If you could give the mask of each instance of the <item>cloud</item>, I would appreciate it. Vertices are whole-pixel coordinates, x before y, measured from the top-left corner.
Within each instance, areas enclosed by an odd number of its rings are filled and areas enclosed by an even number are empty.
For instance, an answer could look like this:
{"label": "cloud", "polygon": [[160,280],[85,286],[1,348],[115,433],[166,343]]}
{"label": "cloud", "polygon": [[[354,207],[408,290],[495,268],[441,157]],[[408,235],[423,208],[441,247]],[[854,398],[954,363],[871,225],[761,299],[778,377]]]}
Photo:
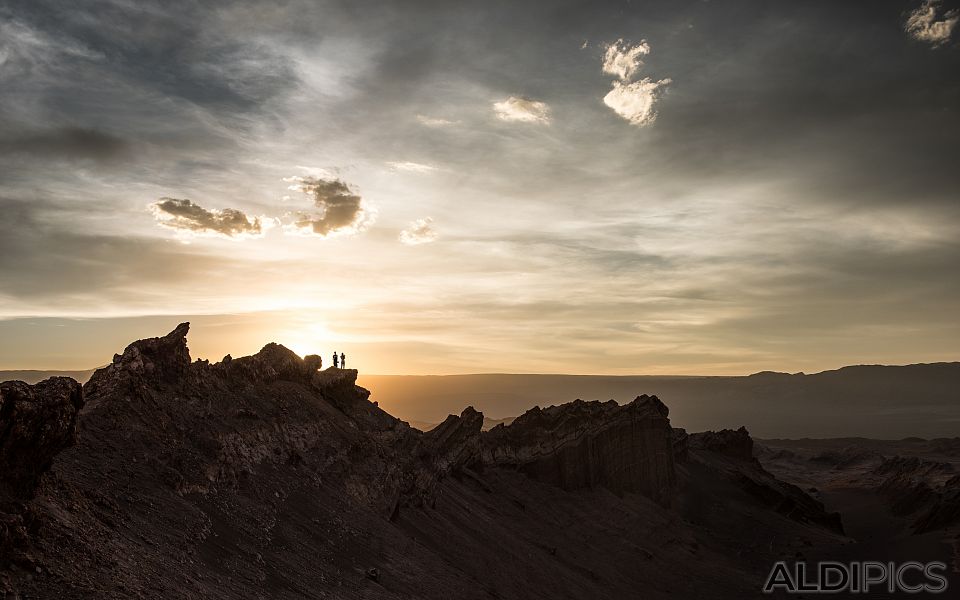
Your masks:
{"label": "cloud", "polygon": [[650,53],[651,49],[645,39],[633,47],[620,40],[608,45],[604,57],[602,69],[604,73],[615,75],[619,79],[613,82],[611,91],[604,96],[603,102],[617,114],[635,126],[645,126],[654,122],[656,117],[654,105],[672,80],[668,78],[657,81],[647,78],[637,81],[630,81],[644,64],[640,57]]}
{"label": "cloud", "polygon": [[213,235],[236,239],[259,237],[267,227],[258,217],[249,218],[244,212],[236,209],[208,210],[189,200],[165,197],[152,204],[148,207],[162,226],[181,231],[199,235]]}
{"label": "cloud", "polygon": [[656,117],[654,105],[662,93],[665,86],[672,82],[668,79],[653,81],[649,77],[636,82],[626,83],[618,81],[614,82],[612,90],[604,97],[603,102],[617,114],[636,126],[645,126],[654,122]]}
{"label": "cloud", "polygon": [[294,222],[286,228],[292,232],[323,237],[327,237],[337,234],[349,234],[361,232],[374,220],[375,212],[366,206],[362,198],[351,190],[347,183],[335,178],[305,177],[292,177],[287,180],[293,182],[289,189],[300,191],[311,197],[318,212],[298,212],[294,214]]}
{"label": "cloud", "polygon": [[387,162],[386,164],[394,171],[401,171],[419,173],[429,173],[438,170],[438,167],[432,165],[406,161],[400,162]]}
{"label": "cloud", "polygon": [[452,121],[447,119],[431,117],[423,115],[417,115],[417,121],[423,125],[429,127],[437,128],[446,127],[457,124],[457,121]]}
{"label": "cloud", "polygon": [[511,122],[518,122],[539,123],[548,124],[550,121],[550,108],[546,103],[521,97],[520,98],[511,96],[505,100],[493,103],[493,108],[496,115],[500,120]]}
{"label": "cloud", "polygon": [[941,20],[937,20],[939,10],[940,0],[926,0],[922,5],[910,13],[905,24],[905,30],[916,40],[929,43],[935,47],[948,42],[957,23],[960,18],[960,11],[952,10],[943,13]]}
{"label": "cloud", "polygon": [[621,38],[615,42],[607,46],[603,61],[603,72],[617,76],[621,81],[628,81],[644,64],[641,57],[650,53],[650,45],[644,40],[632,47],[624,43]]}
{"label": "cloud", "polygon": [[412,222],[409,227],[401,232],[398,239],[404,244],[409,245],[418,245],[432,242],[436,240],[438,236],[437,232],[433,229],[432,224],[433,221],[431,217],[426,217]]}

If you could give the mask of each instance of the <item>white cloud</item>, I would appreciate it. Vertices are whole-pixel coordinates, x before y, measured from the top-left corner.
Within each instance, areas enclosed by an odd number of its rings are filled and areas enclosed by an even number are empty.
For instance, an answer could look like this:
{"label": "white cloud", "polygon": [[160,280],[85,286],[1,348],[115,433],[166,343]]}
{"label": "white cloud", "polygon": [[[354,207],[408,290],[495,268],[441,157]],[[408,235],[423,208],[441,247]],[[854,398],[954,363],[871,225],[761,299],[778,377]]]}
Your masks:
{"label": "white cloud", "polygon": [[493,104],[493,108],[496,115],[500,120],[512,122],[542,123],[547,125],[550,121],[550,108],[546,103],[521,97],[520,98],[512,96],[504,100]]}
{"label": "white cloud", "polygon": [[620,116],[636,126],[644,126],[653,123],[656,117],[655,104],[662,93],[665,86],[671,83],[670,79],[655,81],[645,78],[637,82],[625,83],[618,81],[614,82],[612,90],[604,97],[603,102]]}
{"label": "white cloud", "polygon": [[438,170],[437,166],[407,161],[403,161],[399,162],[388,162],[386,163],[392,171],[400,171],[418,173],[428,173]]}
{"label": "white cloud", "polygon": [[429,127],[437,128],[446,127],[457,124],[457,121],[452,121],[447,119],[431,117],[423,115],[417,115],[417,121],[423,125]]}
{"label": "white cloud", "polygon": [[640,57],[650,53],[651,49],[648,43],[643,39],[638,45],[630,46],[620,39],[608,46],[604,56],[602,71],[615,76],[619,79],[613,82],[613,88],[603,97],[603,102],[617,114],[635,126],[645,126],[653,123],[656,117],[655,104],[671,82],[669,78],[655,81],[648,77],[638,81],[630,81],[644,64]]}
{"label": "white cloud", "polygon": [[922,5],[910,13],[905,24],[905,30],[916,40],[929,43],[933,46],[938,46],[948,42],[955,27],[960,19],[960,12],[952,10],[943,14],[941,20],[937,20],[938,16],[940,0],[926,0]]}
{"label": "white cloud", "polygon": [[412,222],[408,228],[402,231],[399,236],[400,242],[407,245],[418,245],[432,242],[436,240],[438,235],[432,226],[432,217],[426,217]]}
{"label": "white cloud", "polygon": [[603,61],[603,72],[616,76],[623,81],[628,81],[644,64],[641,57],[650,53],[650,45],[644,40],[634,46],[629,46],[620,39],[607,46]]}

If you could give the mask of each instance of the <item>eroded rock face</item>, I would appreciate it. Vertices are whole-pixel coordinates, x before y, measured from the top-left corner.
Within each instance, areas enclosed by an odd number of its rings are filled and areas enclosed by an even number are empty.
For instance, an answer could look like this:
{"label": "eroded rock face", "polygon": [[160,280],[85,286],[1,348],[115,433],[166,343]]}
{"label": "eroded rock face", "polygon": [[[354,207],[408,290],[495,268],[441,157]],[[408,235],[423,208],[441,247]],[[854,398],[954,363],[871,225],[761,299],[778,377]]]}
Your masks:
{"label": "eroded rock face", "polygon": [[672,438],[667,408],[657,397],[643,395],[623,407],[614,402],[586,402],[579,400],[564,405],[531,409],[508,426],[500,425],[482,434],[482,457],[485,465],[517,468],[534,478],[568,490],[602,486],[615,493],[634,492],[643,494],[663,504],[669,504],[675,494],[676,478],[674,467]]}
{"label": "eroded rock face", "polygon": [[78,413],[84,404],[80,384],[70,378],[56,376],[32,386],[18,380],[0,383],[0,500],[31,497],[40,476],[48,469],[54,456],[75,442]]}
{"label": "eroded rock face", "polygon": [[960,521],[960,478],[950,463],[929,460],[913,456],[894,456],[883,461],[872,473],[884,477],[877,490],[889,504],[892,513],[902,516],[911,516],[913,529],[917,534],[948,527]]}
{"label": "eroded rock face", "polygon": [[478,460],[481,454],[481,430],[483,426],[483,414],[477,411],[472,407],[467,407],[459,416],[449,415],[444,422],[423,435],[423,444],[422,451],[431,457],[438,469],[445,472],[473,464]]}
{"label": "eroded rock face", "polygon": [[953,476],[935,490],[936,497],[927,510],[915,519],[913,526],[915,532],[920,533],[942,529],[952,526],[960,522],[960,476]]}
{"label": "eroded rock face", "polygon": [[[688,460],[708,469],[713,474],[720,473],[730,482],[762,505],[797,522],[816,524],[838,533],[844,533],[840,514],[825,511],[824,505],[795,485],[781,481],[765,470],[753,454],[753,440],[745,427],[734,430],[712,431],[690,434],[688,438]],[[688,487],[696,488],[696,482],[686,481]]]}

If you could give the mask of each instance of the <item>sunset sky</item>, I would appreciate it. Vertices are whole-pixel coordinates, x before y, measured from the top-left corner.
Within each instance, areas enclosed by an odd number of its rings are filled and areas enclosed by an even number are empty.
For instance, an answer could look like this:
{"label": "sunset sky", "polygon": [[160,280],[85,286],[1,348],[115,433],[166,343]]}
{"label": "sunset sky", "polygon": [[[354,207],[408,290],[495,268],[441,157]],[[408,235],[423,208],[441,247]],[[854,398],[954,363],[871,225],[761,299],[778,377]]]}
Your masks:
{"label": "sunset sky", "polygon": [[956,2],[643,1],[615,2],[366,2],[362,1],[190,2],[9,0],[0,7],[0,368],[72,369],[101,366],[133,339],[163,334],[189,319],[193,356],[212,359],[251,353],[273,340],[302,353],[344,351],[351,365],[369,373],[566,372],[624,374],[743,374],[767,369],[810,372],[851,364],[960,360],[960,30]]}

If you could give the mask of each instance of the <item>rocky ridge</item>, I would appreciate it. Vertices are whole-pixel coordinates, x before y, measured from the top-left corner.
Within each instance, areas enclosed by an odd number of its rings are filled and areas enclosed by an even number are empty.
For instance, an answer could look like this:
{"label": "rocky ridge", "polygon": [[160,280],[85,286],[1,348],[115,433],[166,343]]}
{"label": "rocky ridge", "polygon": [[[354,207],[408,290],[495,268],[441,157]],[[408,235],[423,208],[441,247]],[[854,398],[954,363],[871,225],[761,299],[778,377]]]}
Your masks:
{"label": "rocky ridge", "polygon": [[[254,356],[190,362],[186,322],[165,336],[134,342],[82,387],[68,379],[2,384],[0,463],[22,467],[4,471],[5,525],[0,543],[0,589],[17,597],[106,598],[408,597],[589,597],[596,595],[663,597],[707,582],[719,597],[736,597],[765,574],[751,570],[776,544],[718,572],[698,564],[703,558],[727,561],[718,528],[754,521],[760,509],[768,527],[831,540],[839,531],[838,522],[799,489],[774,479],[748,454],[752,441],[746,431],[683,435],[671,429],[667,409],[655,396],[640,396],[628,404],[577,401],[527,412],[512,423],[483,432],[483,415],[470,407],[425,434],[381,410],[356,383],[356,370],[321,369],[319,356],[300,357],[278,344],[269,344]],[[692,509],[685,498],[707,484],[734,491],[722,517]],[[666,577],[672,569],[686,578]]]}

